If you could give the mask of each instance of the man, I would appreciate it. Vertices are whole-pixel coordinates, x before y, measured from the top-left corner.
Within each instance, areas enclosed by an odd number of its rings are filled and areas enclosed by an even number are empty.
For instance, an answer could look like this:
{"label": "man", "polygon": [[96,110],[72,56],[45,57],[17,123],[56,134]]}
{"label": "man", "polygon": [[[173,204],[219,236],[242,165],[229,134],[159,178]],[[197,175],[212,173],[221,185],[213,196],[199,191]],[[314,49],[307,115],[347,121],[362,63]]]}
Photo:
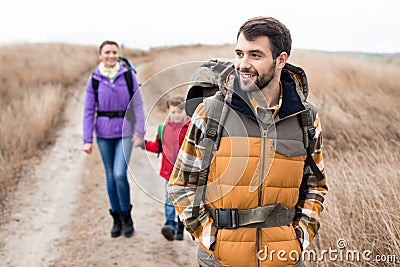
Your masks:
{"label": "man", "polygon": [[[289,30],[276,19],[269,17],[257,17],[247,21],[239,29],[235,51],[236,54],[233,71],[222,71],[226,76],[219,79],[225,82],[221,90],[225,98],[225,107],[229,108],[224,118],[219,145],[209,168],[207,183],[198,214],[194,211],[196,207],[195,198],[199,191],[199,177],[204,166],[205,136],[207,122],[213,118],[216,102],[207,99],[197,107],[171,176],[168,189],[170,198],[190,233],[200,241],[198,256],[200,266],[304,266],[301,262],[301,253],[310,243],[319,229],[318,218],[323,209],[324,196],[327,192],[322,159],[322,138],[320,121],[315,108],[306,99],[308,91],[306,77],[303,70],[287,63],[291,48],[291,38]],[[312,108],[313,127],[305,127],[302,117]],[[308,139],[307,129],[314,129],[312,137]],[[316,143],[308,152],[310,142]]]}

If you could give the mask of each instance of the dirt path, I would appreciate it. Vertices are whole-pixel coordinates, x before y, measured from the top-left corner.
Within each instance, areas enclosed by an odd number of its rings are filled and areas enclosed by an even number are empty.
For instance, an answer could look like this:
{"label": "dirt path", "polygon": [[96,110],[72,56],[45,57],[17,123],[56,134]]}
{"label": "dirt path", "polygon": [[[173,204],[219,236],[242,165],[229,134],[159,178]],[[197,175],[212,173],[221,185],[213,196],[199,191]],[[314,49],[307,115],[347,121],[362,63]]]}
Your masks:
{"label": "dirt path", "polygon": [[[88,157],[81,151],[81,124],[83,104],[83,92],[70,98],[67,108],[65,125],[59,132],[55,145],[46,152],[39,162],[32,162],[28,167],[15,192],[11,193],[5,203],[5,210],[0,227],[0,266],[152,266],[197,266],[196,255],[197,242],[193,242],[186,232],[184,241],[167,242],[159,232],[164,221],[163,212],[163,205],[165,181],[157,176],[159,160],[155,155],[148,154],[140,149],[134,149],[130,165],[131,196],[134,207],[133,215],[136,232],[132,238],[111,238],[109,234],[111,226],[111,218],[108,213],[109,206],[106,192],[104,172],[97,147],[95,147],[93,154]],[[149,125],[149,137],[157,125]]]}
{"label": "dirt path", "polygon": [[0,255],[0,266],[46,266],[54,255],[53,241],[58,238],[62,238],[66,233],[60,230],[60,226],[68,222],[73,211],[76,207],[75,199],[80,187],[80,177],[82,168],[84,164],[84,156],[80,151],[80,143],[70,141],[79,138],[80,118],[83,114],[74,111],[77,104],[77,97],[72,97],[68,103],[65,122],[62,130],[58,132],[57,140],[54,146],[45,152],[39,162],[30,162],[25,166],[24,175],[14,192],[10,193],[5,203],[8,215],[7,223],[1,226],[0,238],[3,242]]}

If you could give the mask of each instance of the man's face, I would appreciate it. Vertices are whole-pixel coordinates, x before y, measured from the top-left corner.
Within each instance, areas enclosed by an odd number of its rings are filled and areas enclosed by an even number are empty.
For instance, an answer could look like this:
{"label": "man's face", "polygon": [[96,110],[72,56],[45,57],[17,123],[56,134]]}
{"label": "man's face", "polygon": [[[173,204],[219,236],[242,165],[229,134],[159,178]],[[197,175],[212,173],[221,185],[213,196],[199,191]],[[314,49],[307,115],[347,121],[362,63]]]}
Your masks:
{"label": "man's face", "polygon": [[266,87],[275,76],[276,70],[276,59],[273,59],[270,47],[270,42],[268,37],[264,36],[259,37],[252,41],[247,41],[241,32],[238,39],[235,50],[236,57],[235,58],[235,66],[237,74],[240,79],[241,89],[246,92],[261,90]]}

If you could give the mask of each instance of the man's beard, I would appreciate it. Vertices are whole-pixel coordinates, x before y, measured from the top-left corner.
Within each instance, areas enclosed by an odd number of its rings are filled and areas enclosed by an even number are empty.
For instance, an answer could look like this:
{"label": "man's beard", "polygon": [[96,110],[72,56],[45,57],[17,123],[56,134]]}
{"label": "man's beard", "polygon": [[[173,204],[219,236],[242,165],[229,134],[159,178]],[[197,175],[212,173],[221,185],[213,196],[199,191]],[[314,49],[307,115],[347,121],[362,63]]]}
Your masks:
{"label": "man's beard", "polygon": [[245,83],[240,78],[240,82],[241,90],[245,92],[252,92],[260,90],[261,91],[262,90],[271,82],[275,75],[276,59],[275,60],[274,58],[273,63],[268,71],[260,76],[256,70],[246,69],[238,69],[239,74],[240,76],[240,72],[249,73],[256,76],[257,78],[255,82],[249,81]]}

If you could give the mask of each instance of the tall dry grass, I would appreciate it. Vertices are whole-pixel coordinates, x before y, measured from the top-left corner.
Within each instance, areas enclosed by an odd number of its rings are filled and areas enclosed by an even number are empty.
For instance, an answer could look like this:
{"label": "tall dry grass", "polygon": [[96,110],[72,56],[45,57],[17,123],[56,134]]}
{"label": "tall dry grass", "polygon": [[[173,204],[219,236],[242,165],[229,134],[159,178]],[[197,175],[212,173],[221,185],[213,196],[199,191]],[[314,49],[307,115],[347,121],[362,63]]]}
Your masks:
{"label": "tall dry grass", "polygon": [[[400,258],[400,212],[398,206],[400,202],[400,131],[400,90],[400,60],[390,60],[386,58],[370,57],[353,57],[303,51],[294,54],[292,60],[305,68],[308,74],[311,90],[311,99],[318,104],[320,114],[322,118],[325,141],[325,162],[330,190],[326,200],[326,208],[322,216],[320,232],[311,249],[315,249],[321,253],[323,249],[338,249],[337,244],[338,239],[345,239],[348,244],[347,249],[361,251],[372,250],[371,260],[377,255],[397,255],[397,263],[356,261],[352,260],[334,261],[328,260],[312,263],[308,266],[398,266]],[[346,249],[338,251],[346,252]]]}
{"label": "tall dry grass", "polygon": [[63,106],[70,90],[84,90],[73,85],[96,64],[97,57],[95,48],[82,46],[55,44],[24,44],[4,46],[0,47],[0,137],[0,184],[0,201],[17,181],[16,174],[20,169],[24,160],[36,154],[44,145],[53,141],[55,137],[55,128],[61,117]]}

